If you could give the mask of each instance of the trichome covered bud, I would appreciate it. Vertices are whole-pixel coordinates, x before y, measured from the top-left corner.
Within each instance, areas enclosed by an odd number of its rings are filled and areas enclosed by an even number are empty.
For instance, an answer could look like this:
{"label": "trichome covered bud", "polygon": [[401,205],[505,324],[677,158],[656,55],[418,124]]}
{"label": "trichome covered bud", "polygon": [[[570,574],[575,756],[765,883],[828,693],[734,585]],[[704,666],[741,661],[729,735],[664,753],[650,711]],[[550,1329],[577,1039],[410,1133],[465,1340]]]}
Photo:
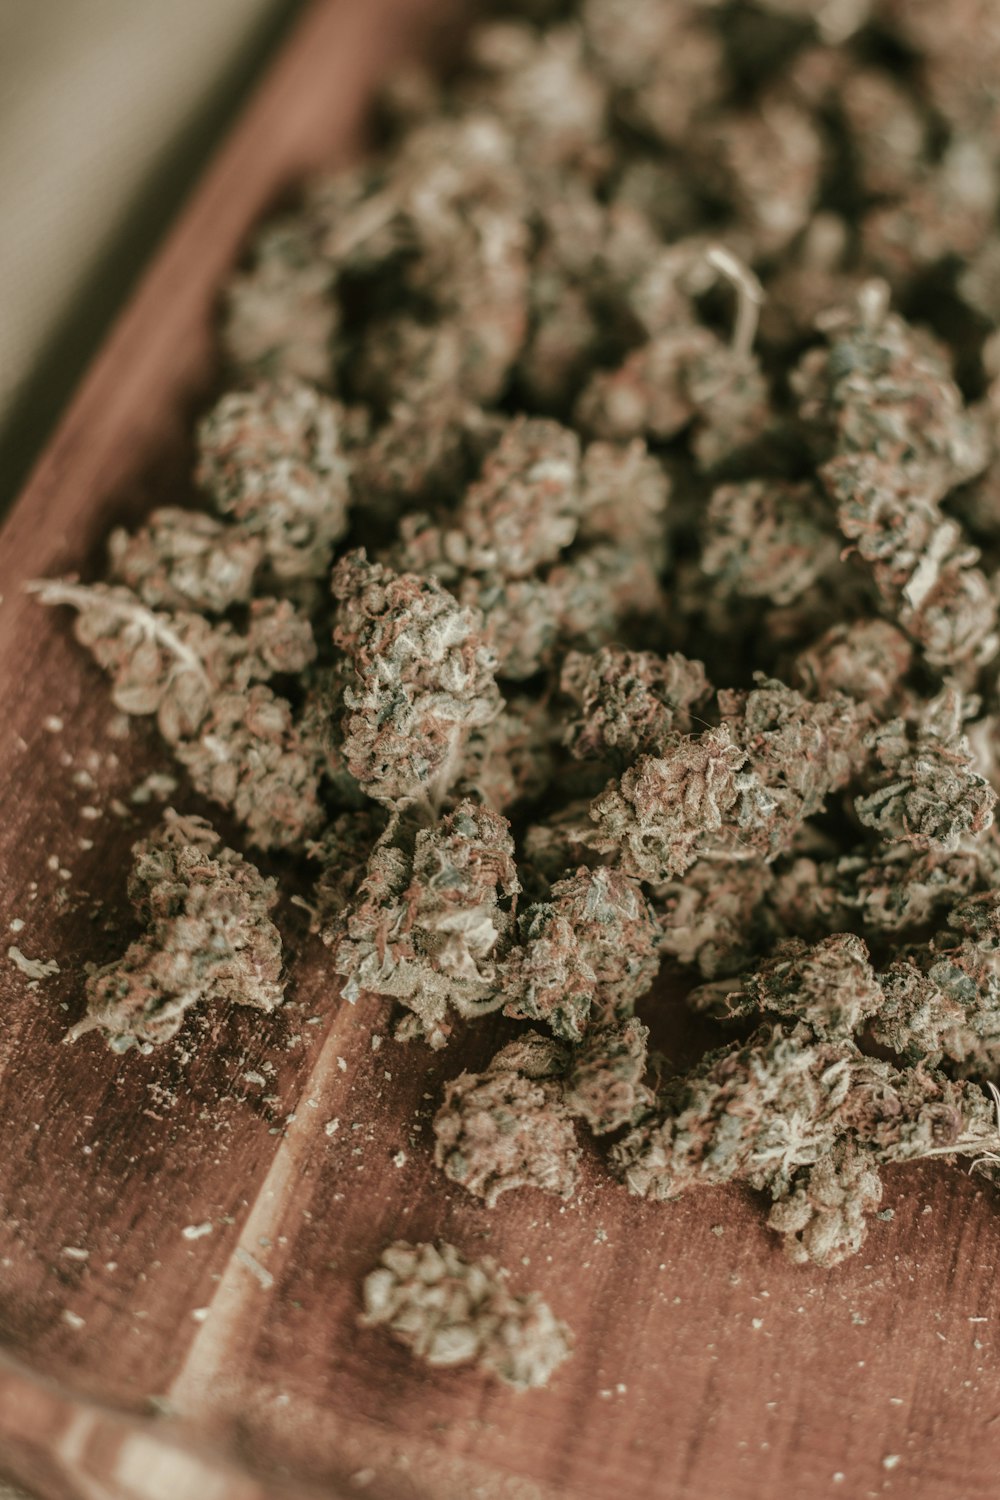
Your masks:
{"label": "trichome covered bud", "polygon": [[523,1187],[535,1187],[570,1199],[576,1186],[580,1153],[570,1114],[563,1096],[562,1078],[570,1055],[566,1045],[531,1031],[498,1051],[482,1074],[464,1072],[446,1086],[444,1103],[434,1119],[435,1161],[451,1179],[493,1207],[501,1193]]}
{"label": "trichome covered bud", "polygon": [[564,740],[575,758],[607,760],[624,767],[641,754],[657,755],[672,733],[691,731],[693,710],[703,705],[712,692],[701,663],[675,653],[663,658],[646,651],[630,651],[610,646],[593,653],[570,652],[564,659],[560,681],[560,691],[578,707],[578,716],[567,727]]}
{"label": "trichome covered bud", "polygon": [[594,1135],[604,1135],[636,1122],[654,1106],[654,1094],[642,1081],[647,1061],[648,1028],[632,1016],[625,1020],[592,1026],[580,1044],[572,1049],[564,1089],[565,1105],[572,1114],[581,1118]]}
{"label": "trichome covered bud", "polygon": [[[864,1054],[848,1037],[821,1040],[803,1023],[762,1027],[748,1040],[706,1055],[691,1073],[668,1082],[661,1105],[612,1149],[615,1165],[632,1193],[665,1201],[698,1187],[740,1179],[780,1200],[792,1197],[795,1206],[787,1211],[787,1232],[799,1236],[806,1223],[812,1171],[839,1150],[860,1153],[870,1165],[960,1154],[977,1158],[997,1148],[997,1125],[991,1104],[977,1086],[954,1082],[930,1068],[902,1069]],[[871,1176],[858,1166],[847,1167],[826,1188],[844,1219],[853,1222],[877,1201]],[[817,1237],[816,1247],[827,1265],[857,1249],[861,1236],[853,1232]],[[789,1246],[794,1259],[809,1253],[809,1239],[794,1238]],[[784,1210],[778,1212],[775,1228],[786,1229]],[[836,1198],[841,1191],[854,1197],[853,1205]]]}
{"label": "trichome covered bud", "polygon": [[997,795],[986,779],[974,769],[973,755],[962,729],[965,706],[961,693],[949,686],[926,707],[915,727],[900,719],[892,720],[871,731],[867,742],[873,754],[875,788],[855,802],[859,820],[889,840],[907,843],[917,848],[953,852],[967,835],[980,833],[991,825]]}
{"label": "trichome covered bud", "polygon": [[357,551],[342,558],[333,572],[333,593],[339,605],[334,640],[346,656],[343,695],[343,748],[350,770],[369,795],[397,810],[418,802],[435,810],[461,771],[462,750],[470,732],[490,723],[501,712],[502,702],[494,680],[495,659],[482,634],[482,621],[474,610],[459,605],[438,583],[414,574],[396,574]]}
{"label": "trichome covered bud", "polygon": [[511,950],[501,972],[508,1016],[546,1022],[557,1036],[576,1041],[585,1033],[592,1012],[598,1017],[628,1015],[635,1001],[649,989],[660,965],[657,949],[658,930],[653,914],[637,882],[616,870],[580,868],[554,884],[548,901],[530,905],[519,920],[520,945]]}
{"label": "trichome covered bud", "polygon": [[881,1007],[882,995],[865,943],[853,934],[841,932],[811,946],[797,938],[781,943],[761,966],[740,978],[739,989],[730,981],[721,981],[694,989],[687,999],[693,1008],[727,1020],[770,1013],[792,1021],[802,1020],[820,1037],[854,1036]]}
{"label": "trichome covered bud", "polygon": [[196,478],[220,514],[232,519],[241,537],[259,537],[270,574],[283,581],[322,577],[329,566],[333,545],[347,531],[350,469],[341,440],[342,409],[305,382],[289,379],[226,395],[202,421],[198,431],[199,457]]}
{"label": "trichome covered bud", "polygon": [[343,995],[350,1002],[368,993],[396,1000],[411,1012],[397,1033],[404,1038],[423,1036],[434,1048],[445,1045],[450,1030],[449,1011],[471,1018],[498,1009],[504,1002],[496,967],[510,941],[519,886],[513,858],[513,841],[505,818],[488,808],[465,801],[433,827],[414,830],[393,820],[372,850],[365,876],[346,915],[327,931],[335,948],[335,970],[344,978]]}
{"label": "trichome covered bud", "polygon": [[202,614],[149,610],[125,587],[48,582],[33,586],[45,604],[68,604],[77,610],[75,634],[113,679],[112,700],[119,709],[133,715],[155,714],[160,733],[187,768],[196,789],[234,812],[246,825],[252,841],[263,848],[295,846],[317,831],[322,820],[318,788],[326,757],[322,744],[312,741],[295,718],[291,704],[265,684],[276,675],[304,672],[317,652],[310,623],[286,601],[257,600],[251,606],[243,634],[226,621],[210,622]]}
{"label": "trichome covered bud", "polygon": [[519,1391],[546,1386],[554,1370],[570,1355],[573,1341],[569,1328],[555,1317],[537,1293],[515,1294],[507,1286],[508,1274],[490,1257],[467,1261],[455,1247],[445,1242],[412,1244],[400,1240],[384,1249],[378,1266],[363,1280],[363,1327],[386,1327],[392,1336],[431,1366],[453,1367],[473,1364]]}
{"label": "trichome covered bud", "polygon": [[275,881],[264,877],[236,852],[221,845],[220,837],[203,818],[180,816],[169,809],[159,830],[135,845],[128,887],[130,902],[146,930],[119,959],[97,970],[87,982],[88,1015],[67,1034],[69,1041],[94,1028],[104,1032],[113,1051],[123,1052],[133,1045],[165,1042],[178,1032],[190,1008],[205,1003],[240,1004],[270,1013],[283,999],[281,938],[270,915],[278,900]]}

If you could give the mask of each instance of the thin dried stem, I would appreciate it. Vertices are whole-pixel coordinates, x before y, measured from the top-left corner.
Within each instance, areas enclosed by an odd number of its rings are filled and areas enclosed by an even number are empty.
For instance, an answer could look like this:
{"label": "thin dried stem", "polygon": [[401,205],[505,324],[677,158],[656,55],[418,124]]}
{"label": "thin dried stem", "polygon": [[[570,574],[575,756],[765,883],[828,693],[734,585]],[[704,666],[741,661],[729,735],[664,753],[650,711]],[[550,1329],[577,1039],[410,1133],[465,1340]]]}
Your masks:
{"label": "thin dried stem", "polygon": [[70,584],[60,580],[32,580],[25,585],[27,591],[37,595],[42,603],[50,606],[67,605],[81,611],[94,608],[99,608],[124,621],[138,625],[145,635],[154,640],[177,659],[185,668],[197,676],[210,691],[212,685],[200,659],[162,618],[142,605],[122,600],[103,593],[98,593],[83,585]]}
{"label": "thin dried stem", "polygon": [[713,246],[706,254],[707,262],[733,286],[737,297],[736,313],[731,342],[732,351],[742,358],[749,357],[756,336],[761,308],[765,295],[760,281],[750,268],[723,246]]}

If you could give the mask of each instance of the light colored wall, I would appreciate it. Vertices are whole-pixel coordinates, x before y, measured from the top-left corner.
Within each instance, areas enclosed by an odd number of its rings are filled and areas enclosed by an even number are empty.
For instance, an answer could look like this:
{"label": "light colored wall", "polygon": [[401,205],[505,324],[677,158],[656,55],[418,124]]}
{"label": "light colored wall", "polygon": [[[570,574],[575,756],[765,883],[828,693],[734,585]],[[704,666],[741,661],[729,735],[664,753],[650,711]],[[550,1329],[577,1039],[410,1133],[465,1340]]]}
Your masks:
{"label": "light colored wall", "polygon": [[[296,0],[0,0],[0,434],[20,405],[45,353],[51,361],[60,330],[75,313],[78,325],[89,323],[78,299],[100,286],[101,266],[117,258],[110,273],[122,278],[121,236],[134,230],[135,207],[182,140],[197,159],[199,143],[188,138],[219,92],[276,31],[276,18],[296,8]],[[81,358],[68,335],[66,362]],[[99,294],[111,309],[116,288],[105,288]],[[24,456],[15,452],[8,467],[18,466]]]}

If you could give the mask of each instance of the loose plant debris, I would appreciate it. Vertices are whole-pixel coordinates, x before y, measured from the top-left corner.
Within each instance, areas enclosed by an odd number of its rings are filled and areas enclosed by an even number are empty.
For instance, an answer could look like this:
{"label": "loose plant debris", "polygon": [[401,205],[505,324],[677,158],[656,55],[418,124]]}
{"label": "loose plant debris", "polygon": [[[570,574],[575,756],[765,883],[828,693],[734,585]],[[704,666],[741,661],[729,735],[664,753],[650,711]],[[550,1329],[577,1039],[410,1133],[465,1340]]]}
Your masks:
{"label": "loose plant debris", "polygon": [[[989,1087],[1000,1069],[1000,846],[993,814],[1000,781],[1000,343],[1000,16],[977,0],[950,10],[912,0],[526,0],[471,28],[464,65],[443,84],[411,72],[386,93],[379,150],[356,168],[306,184],[299,206],[261,229],[224,293],[220,339],[230,387],[198,426],[199,510],[159,509],[135,534],[112,533],[106,581],[36,584],[42,602],[74,607],[76,635],[110,676],[117,709],[153,717],[193,789],[229,813],[251,846],[312,872],[311,924],[329,946],[344,1002],[382,996],[403,1042],[443,1049],[456,1029],[502,1011],[511,1037],[485,1069],[450,1081],[434,1124],[437,1165],[486,1203],[526,1186],[572,1196],[584,1128],[598,1137],[609,1171],[632,1193],[667,1201],[702,1185],[741,1181],[770,1196],[770,1221],[792,1259],[830,1266],[858,1250],[881,1199],[882,1165],[941,1156],[996,1175],[1000,1127]],[[281,997],[273,888],[197,819],[173,817],[138,852],[131,890],[147,933],[88,985],[89,1018],[117,1047],[171,1036],[196,1000],[231,1000],[268,1009]],[[395,1245],[366,1283],[366,1314],[434,1363],[478,1360],[518,1386],[540,1383],[566,1351],[561,1325],[448,1247]],[[688,1073],[646,1061],[659,969],[719,1031],[718,1042]]]}

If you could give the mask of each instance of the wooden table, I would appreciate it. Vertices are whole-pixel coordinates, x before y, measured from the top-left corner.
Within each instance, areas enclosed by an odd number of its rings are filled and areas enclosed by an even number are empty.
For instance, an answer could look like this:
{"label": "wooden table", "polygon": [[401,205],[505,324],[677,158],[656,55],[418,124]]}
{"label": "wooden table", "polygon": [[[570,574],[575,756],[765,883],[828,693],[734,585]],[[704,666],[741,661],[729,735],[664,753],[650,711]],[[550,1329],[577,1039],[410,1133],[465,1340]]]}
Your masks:
{"label": "wooden table", "polygon": [[[993,1500],[1000,1486],[998,1222],[991,1191],[944,1165],[889,1173],[886,1202],[895,1214],[876,1224],[862,1256],[831,1272],[792,1268],[764,1227],[760,1206],[738,1191],[710,1191],[668,1208],[633,1201],[589,1158],[580,1196],[568,1207],[539,1193],[508,1194],[492,1212],[448,1184],[430,1165],[428,1122],[443,1078],[492,1051],[489,1026],[474,1027],[442,1056],[392,1043],[381,1006],[340,1004],[324,951],[290,905],[281,916],[291,957],[289,1005],[273,1019],[245,1012],[204,1016],[151,1056],[113,1056],[94,1035],[66,1048],[60,1037],[82,1008],[83,964],[113,957],[131,934],[124,893],[128,846],[159,814],[129,792],[168,756],[139,720],[120,738],[101,675],[72,643],[66,622],[24,597],[24,579],[72,570],[96,572],[109,523],[189,496],[190,422],[213,388],[211,314],[215,290],[254,220],[301,172],[355,151],[363,103],[389,54],[412,44],[421,16],[391,0],[327,1],[312,8],[159,255],[86,380],[8,524],[0,548],[0,691],[2,695],[0,881],[5,939],[30,959],[57,960],[60,972],[34,982],[0,954],[0,1470],[48,1500],[244,1500],[363,1494],[383,1500],[755,1500],[898,1496],[918,1500]],[[491,1251],[575,1328],[577,1351],[546,1391],[523,1395],[458,1372],[427,1373],[381,1333],[357,1329],[359,1282],[389,1238],[449,1237],[469,1252]],[[664,999],[657,1021],[668,1048],[684,1051],[693,1027]]]}

